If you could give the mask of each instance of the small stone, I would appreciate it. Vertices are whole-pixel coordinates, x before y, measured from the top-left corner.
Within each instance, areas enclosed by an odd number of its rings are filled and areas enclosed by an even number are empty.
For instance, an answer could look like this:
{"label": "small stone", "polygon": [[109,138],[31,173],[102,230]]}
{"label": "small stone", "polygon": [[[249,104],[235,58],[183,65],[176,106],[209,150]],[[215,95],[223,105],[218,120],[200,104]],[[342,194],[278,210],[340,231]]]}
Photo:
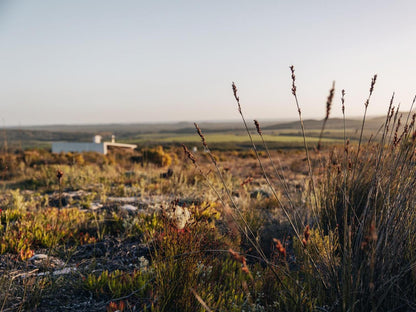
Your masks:
{"label": "small stone", "polygon": [[138,210],[138,208],[134,206],[129,204],[126,204],[122,206],[121,205],[120,209],[125,210],[129,212],[134,212]]}
{"label": "small stone", "polygon": [[177,205],[173,207],[173,211],[170,211],[166,213],[169,218],[174,221],[175,224],[177,229],[180,230],[184,229],[184,228],[191,217],[191,215],[188,209],[187,209]]}
{"label": "small stone", "polygon": [[103,204],[97,202],[93,202],[93,204],[92,202],[89,208],[92,210],[97,210],[102,208],[103,206]]}

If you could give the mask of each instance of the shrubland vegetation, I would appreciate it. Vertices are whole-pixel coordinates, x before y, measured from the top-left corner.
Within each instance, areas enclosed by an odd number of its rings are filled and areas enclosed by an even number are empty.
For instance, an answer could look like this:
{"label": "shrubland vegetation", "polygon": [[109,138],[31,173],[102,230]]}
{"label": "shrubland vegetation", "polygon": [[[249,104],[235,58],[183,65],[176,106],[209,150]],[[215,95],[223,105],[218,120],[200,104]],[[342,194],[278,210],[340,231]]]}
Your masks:
{"label": "shrubland vegetation", "polygon": [[[197,135],[202,142],[198,151],[191,151],[188,146],[149,147],[133,152],[114,152],[105,156],[92,153],[55,155],[41,149],[0,154],[1,192],[0,201],[0,311],[317,311],[407,311],[416,309],[416,213],[416,148],[415,115],[407,114],[402,117],[392,98],[383,125],[375,136],[366,139],[364,129],[366,114],[361,123],[361,129],[351,142],[347,126],[336,131],[339,141],[325,142],[325,125],[336,102],[333,87],[328,97],[323,125],[309,133],[316,140],[306,140],[307,132],[298,101],[294,71],[292,67],[292,92],[299,110],[302,150],[273,150],[259,122],[247,126],[235,84],[233,90],[251,148],[246,150],[211,150],[210,137],[195,123]],[[369,105],[376,81],[375,75],[363,110]],[[345,114],[345,95],[343,91],[339,106]]]}

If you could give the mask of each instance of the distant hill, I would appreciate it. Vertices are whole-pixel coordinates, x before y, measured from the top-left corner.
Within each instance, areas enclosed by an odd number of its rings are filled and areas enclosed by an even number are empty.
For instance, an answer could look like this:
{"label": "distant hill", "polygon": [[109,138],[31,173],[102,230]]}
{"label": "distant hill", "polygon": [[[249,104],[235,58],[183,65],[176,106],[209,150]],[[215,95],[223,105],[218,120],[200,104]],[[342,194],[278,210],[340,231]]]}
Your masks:
{"label": "distant hill", "polygon": [[[265,130],[273,130],[294,129],[300,129],[300,121],[293,121],[295,122],[280,123],[265,127],[262,128]],[[321,129],[324,120],[318,120],[308,119],[304,121],[305,129],[310,130],[316,130]],[[332,118],[327,120],[326,129],[338,129],[343,127],[343,119],[339,118]],[[346,119],[346,128],[357,128],[361,127],[362,121],[357,119]]]}
{"label": "distant hill", "polygon": [[[19,130],[20,131],[41,131],[65,133],[68,132],[80,132],[92,134],[111,133],[124,135],[125,134],[138,134],[161,133],[169,132],[184,133],[195,133],[194,122],[178,122],[176,123],[152,123],[118,124],[107,124],[63,125],[47,125],[33,126],[13,127],[7,128],[7,131]],[[222,131],[241,130],[243,129],[243,125],[241,121],[222,121],[220,122],[203,121],[197,123],[204,131],[217,132]],[[278,123],[278,121],[266,121],[261,124],[268,126],[272,124]]]}
{"label": "distant hill", "polygon": [[[128,143],[150,142],[148,144],[160,144],[166,138],[181,137],[195,135],[196,140],[198,140],[193,122],[179,122],[175,123],[108,124],[74,125],[57,125],[10,127],[0,131],[0,146],[4,146],[7,141],[8,147],[16,148],[39,147],[50,147],[51,142],[62,141],[91,142],[94,135],[99,134],[103,136],[103,140],[110,140],[112,134],[116,134],[116,140]],[[245,135],[245,130],[242,121],[223,121],[219,122],[206,121],[197,123],[205,134],[222,134]],[[296,136],[300,135],[300,122],[296,121],[261,121],[261,127],[267,134]],[[342,118],[330,118],[327,122],[324,136],[335,139],[343,139],[342,131],[344,122]],[[367,118],[365,126],[365,134],[375,134],[385,122],[385,116]],[[306,119],[304,124],[307,136],[319,136],[323,120]],[[352,139],[356,138],[362,125],[362,119],[345,119],[348,136]],[[400,113],[402,117],[402,126],[406,121],[410,113]],[[248,125],[251,130],[256,131],[253,122],[248,120]]]}
{"label": "distant hill", "polygon": [[[377,131],[384,123],[386,119],[386,116],[380,116],[378,117],[367,117],[365,124],[365,129],[369,131]],[[300,125],[299,121],[292,121],[294,122],[279,123],[263,127],[263,129],[268,130],[298,129],[300,129]],[[342,118],[329,118],[326,124],[326,129],[331,129],[333,130],[342,129],[344,125],[344,122]],[[304,125],[306,130],[317,130],[321,129],[324,120],[318,120],[308,119],[304,121]],[[345,119],[346,129],[361,129],[362,123],[362,119]],[[402,116],[401,123],[403,126],[409,116],[409,121],[414,112],[410,114],[407,112],[399,112],[398,116]]]}

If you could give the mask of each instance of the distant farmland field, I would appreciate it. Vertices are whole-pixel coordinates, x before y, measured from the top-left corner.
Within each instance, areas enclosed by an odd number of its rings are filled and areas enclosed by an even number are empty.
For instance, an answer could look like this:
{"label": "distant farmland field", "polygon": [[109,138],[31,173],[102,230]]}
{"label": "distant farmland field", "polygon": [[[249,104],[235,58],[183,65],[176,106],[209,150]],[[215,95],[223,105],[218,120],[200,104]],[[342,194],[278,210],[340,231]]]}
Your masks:
{"label": "distant farmland field", "polygon": [[[159,143],[173,142],[182,143],[199,142],[200,140],[197,135],[169,134],[152,134],[150,135],[144,135],[139,139],[134,141],[138,143],[142,143],[148,141],[161,142]],[[247,134],[219,134],[206,134],[205,137],[207,142],[216,143],[227,143],[231,142],[238,143],[246,143],[250,142],[249,138]],[[263,135],[265,142],[297,143],[303,143],[303,137],[298,135],[274,135],[266,134]],[[343,141],[339,139],[327,138],[323,138],[322,141],[335,143],[341,142]],[[319,138],[317,137],[307,137],[307,142],[318,142]],[[261,139],[258,135],[253,135],[253,140],[257,143],[261,143]]]}

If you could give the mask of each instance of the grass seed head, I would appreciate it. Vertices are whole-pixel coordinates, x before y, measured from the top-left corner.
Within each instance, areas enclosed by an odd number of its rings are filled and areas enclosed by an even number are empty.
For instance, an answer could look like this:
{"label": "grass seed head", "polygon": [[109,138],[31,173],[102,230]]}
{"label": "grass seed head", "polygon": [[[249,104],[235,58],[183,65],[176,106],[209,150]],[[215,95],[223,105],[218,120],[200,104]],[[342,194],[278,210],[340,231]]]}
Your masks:
{"label": "grass seed head", "polygon": [[258,121],[256,120],[254,120],[254,123],[256,127],[256,129],[259,135],[262,135],[262,132]]}
{"label": "grass seed head", "polygon": [[237,102],[238,106],[238,110],[240,114],[242,113],[241,108],[239,97],[237,91],[238,91],[236,86],[234,82],[232,82],[232,88],[235,99]]}
{"label": "grass seed head", "polygon": [[327,99],[326,108],[326,115],[325,119],[328,119],[329,117],[332,104],[335,90],[335,81],[333,81],[332,88],[331,88]]}
{"label": "grass seed head", "polygon": [[194,165],[196,163],[196,159],[186,146],[183,143],[182,146],[184,150],[185,156],[193,162]]}
{"label": "grass seed head", "polygon": [[279,239],[273,238],[273,242],[277,245],[275,245],[277,250],[281,256],[285,259],[287,254],[286,251],[286,250],[283,245]]}
{"label": "grass seed head", "polygon": [[237,261],[243,264],[243,266],[246,265],[246,258],[233,250],[234,249],[230,248],[229,251],[233,258]]}
{"label": "grass seed head", "polygon": [[345,114],[345,91],[346,90],[342,89],[341,94],[342,95],[341,98],[342,109],[342,113]]}
{"label": "grass seed head", "polygon": [[373,92],[376,81],[377,77],[377,74],[375,74],[372,79],[370,89],[370,96]]}
{"label": "grass seed head", "polygon": [[195,129],[196,127],[197,132],[200,137],[202,141],[203,146],[206,148],[208,148],[204,135],[203,136],[202,132],[197,123],[194,123]]}
{"label": "grass seed head", "polygon": [[292,85],[292,93],[295,97],[296,95],[296,88],[295,81],[296,79],[294,66],[292,66],[294,65],[290,66],[291,73]]}

